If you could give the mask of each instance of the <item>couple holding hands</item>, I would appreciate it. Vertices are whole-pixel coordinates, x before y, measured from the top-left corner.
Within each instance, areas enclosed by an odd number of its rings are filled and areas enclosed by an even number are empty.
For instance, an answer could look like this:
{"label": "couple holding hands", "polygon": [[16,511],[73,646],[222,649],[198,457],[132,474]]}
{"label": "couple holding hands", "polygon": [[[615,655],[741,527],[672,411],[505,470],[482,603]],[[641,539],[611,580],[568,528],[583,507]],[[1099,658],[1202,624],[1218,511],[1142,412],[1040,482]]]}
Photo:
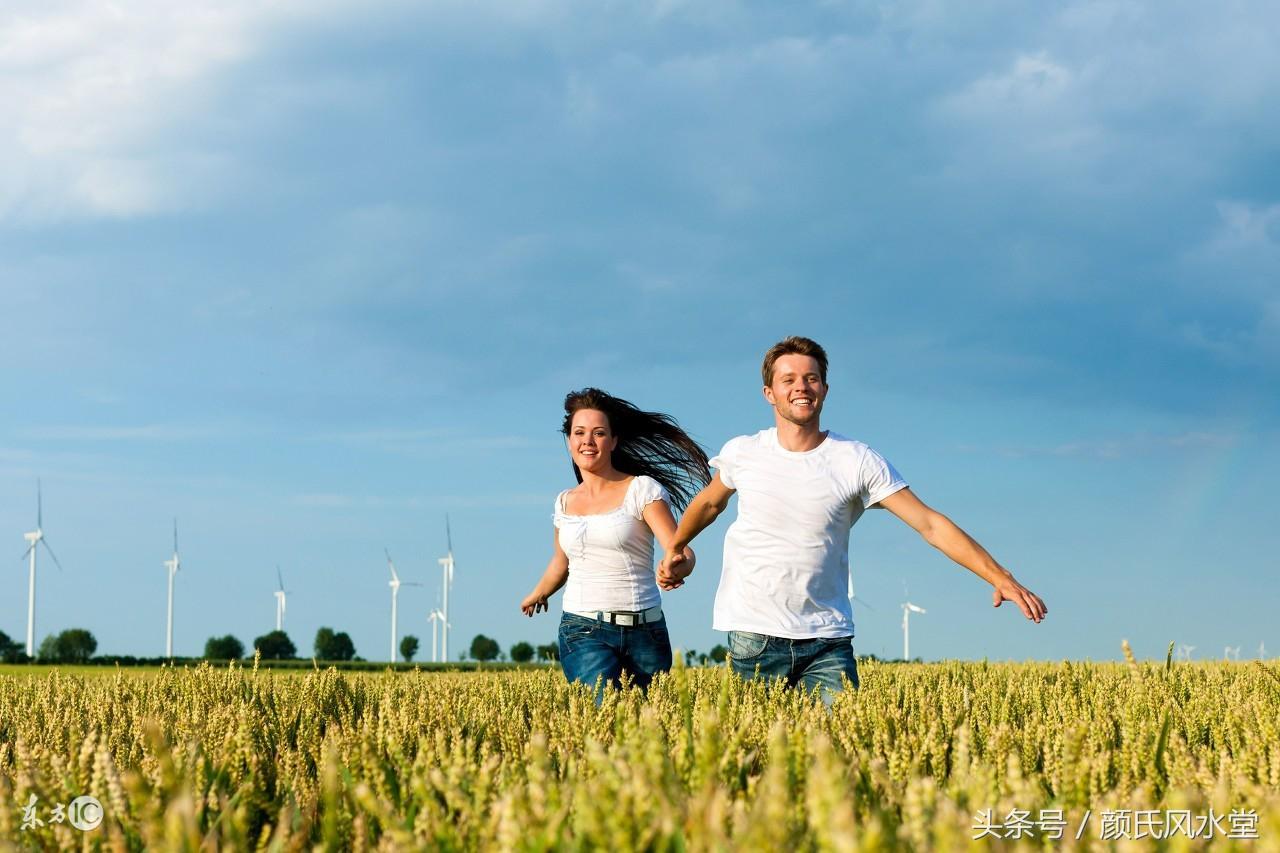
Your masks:
{"label": "couple holding hands", "polygon": [[[618,685],[625,670],[642,689],[673,661],[659,590],[676,590],[694,570],[696,559],[689,543],[724,511],[737,492],[739,513],[725,535],[722,572],[714,607],[713,628],[728,632],[731,667],[742,677],[784,678],[788,686],[835,691],[859,685],[852,643],[854,628],[848,589],[848,536],[866,508],[886,508],[948,557],[992,585],[994,606],[1010,600],[1035,623],[1045,617],[1047,606],[959,527],[916,497],[892,465],[868,445],[820,428],[820,413],[828,391],[826,352],[815,341],[791,336],[769,348],[762,365],[763,395],[774,411],[775,427],[732,439],[712,459],[668,416],[643,410],[595,388],[567,395],[563,428],[578,485],[559,494],[555,501],[553,553],[543,577],[520,605],[527,616],[548,608],[548,597],[565,587],[559,637],[560,662],[569,681]],[[665,555],[654,570],[654,538]],[[678,526],[672,510],[683,512]]]}

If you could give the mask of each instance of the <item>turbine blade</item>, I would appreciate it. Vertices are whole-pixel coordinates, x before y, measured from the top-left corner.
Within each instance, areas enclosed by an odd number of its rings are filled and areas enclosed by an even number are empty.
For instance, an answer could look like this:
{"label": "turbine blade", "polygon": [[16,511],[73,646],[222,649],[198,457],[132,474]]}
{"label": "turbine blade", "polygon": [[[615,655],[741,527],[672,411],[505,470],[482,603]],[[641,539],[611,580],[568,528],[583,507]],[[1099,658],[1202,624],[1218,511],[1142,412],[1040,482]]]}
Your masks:
{"label": "turbine blade", "polygon": [[35,543],[32,544],[23,554],[20,558],[20,560],[26,560],[32,551],[35,547]]}
{"label": "turbine blade", "polygon": [[37,530],[42,530],[42,488],[40,479],[38,478],[37,484],[38,488],[38,499]]}
{"label": "turbine blade", "polygon": [[281,571],[279,566],[277,564],[278,588],[283,592],[284,590]]}
{"label": "turbine blade", "polygon": [[388,566],[393,579],[398,583],[399,581],[398,575],[395,569],[393,561],[388,550],[384,548],[384,553],[386,554]]}
{"label": "turbine blade", "polygon": [[53,550],[46,540],[42,538],[38,541],[42,543],[54,561],[60,571],[64,571],[60,563]]}
{"label": "turbine blade", "polygon": [[177,554],[178,552],[178,529],[177,520],[175,516],[174,523],[174,553]]}
{"label": "turbine blade", "polygon": [[446,513],[446,526],[447,544],[448,552],[451,556],[452,554],[451,531],[449,517],[448,513]]}

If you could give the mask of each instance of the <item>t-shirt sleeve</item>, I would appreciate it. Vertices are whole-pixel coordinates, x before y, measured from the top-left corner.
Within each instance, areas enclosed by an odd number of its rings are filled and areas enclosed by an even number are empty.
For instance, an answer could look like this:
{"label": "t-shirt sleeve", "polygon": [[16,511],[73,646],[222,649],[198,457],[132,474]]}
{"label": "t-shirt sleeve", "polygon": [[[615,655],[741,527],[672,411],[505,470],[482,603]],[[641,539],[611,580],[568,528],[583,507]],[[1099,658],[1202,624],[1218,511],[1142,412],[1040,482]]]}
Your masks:
{"label": "t-shirt sleeve", "polygon": [[735,438],[727,442],[716,456],[710,459],[708,464],[718,472],[722,483],[727,488],[736,490],[735,480],[737,463],[739,457],[740,443],[739,439]]}
{"label": "t-shirt sleeve", "polygon": [[654,501],[662,501],[670,505],[669,494],[663,486],[651,477],[641,475],[637,477],[628,494],[628,506],[629,514],[642,521],[645,508]]}
{"label": "t-shirt sleeve", "polygon": [[896,469],[879,453],[868,447],[862,459],[859,474],[860,489],[859,494],[865,507],[870,507],[904,488],[908,485]]}

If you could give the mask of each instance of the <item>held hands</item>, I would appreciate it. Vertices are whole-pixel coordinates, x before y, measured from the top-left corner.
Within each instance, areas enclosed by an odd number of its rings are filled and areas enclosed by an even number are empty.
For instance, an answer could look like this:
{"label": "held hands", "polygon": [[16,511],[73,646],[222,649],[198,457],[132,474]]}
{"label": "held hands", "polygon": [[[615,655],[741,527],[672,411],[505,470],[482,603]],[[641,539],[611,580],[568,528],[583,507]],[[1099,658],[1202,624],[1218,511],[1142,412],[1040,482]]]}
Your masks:
{"label": "held hands", "polygon": [[1044,619],[1047,612],[1047,607],[1042,599],[1016,581],[1011,574],[1007,574],[994,584],[993,597],[993,606],[999,607],[1003,601],[1009,601],[1018,606],[1027,618],[1037,623]]}
{"label": "held hands", "polygon": [[548,605],[547,596],[538,594],[535,590],[523,599],[520,606],[522,611],[526,616],[531,617],[536,613],[548,610]]}
{"label": "held hands", "polygon": [[695,560],[691,551],[686,548],[678,552],[668,552],[662,559],[657,570],[656,575],[658,586],[665,591],[673,590],[683,585],[686,578],[693,572]]}

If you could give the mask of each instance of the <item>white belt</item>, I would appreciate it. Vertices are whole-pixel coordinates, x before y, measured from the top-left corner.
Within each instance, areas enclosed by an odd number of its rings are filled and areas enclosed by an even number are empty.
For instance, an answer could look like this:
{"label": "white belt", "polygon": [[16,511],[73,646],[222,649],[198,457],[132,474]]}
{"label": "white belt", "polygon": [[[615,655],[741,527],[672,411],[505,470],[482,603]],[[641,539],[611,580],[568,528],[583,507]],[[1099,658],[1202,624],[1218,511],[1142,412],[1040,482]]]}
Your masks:
{"label": "white belt", "polygon": [[576,611],[566,609],[564,612],[585,618],[622,626],[633,626],[651,623],[661,620],[663,616],[661,606],[659,605],[642,611]]}

